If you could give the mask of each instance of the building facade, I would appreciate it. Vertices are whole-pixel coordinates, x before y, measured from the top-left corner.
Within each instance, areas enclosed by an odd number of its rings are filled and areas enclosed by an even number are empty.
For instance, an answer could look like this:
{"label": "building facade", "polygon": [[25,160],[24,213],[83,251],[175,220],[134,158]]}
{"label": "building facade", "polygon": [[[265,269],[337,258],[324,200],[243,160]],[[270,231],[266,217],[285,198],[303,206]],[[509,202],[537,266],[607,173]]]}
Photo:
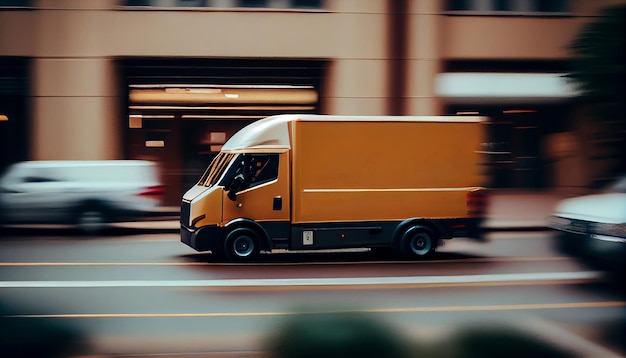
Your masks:
{"label": "building facade", "polygon": [[168,203],[174,205],[224,143],[238,129],[256,119],[279,113],[308,113],[354,115],[487,115],[490,119],[484,150],[486,158],[484,165],[494,187],[585,187],[607,175],[614,159],[600,160],[592,122],[576,100],[575,92],[564,78],[571,55],[567,48],[586,22],[594,20],[601,8],[625,2],[611,0],[110,0],[0,0],[0,168],[18,160],[67,159],[147,159],[159,162],[168,188]]}

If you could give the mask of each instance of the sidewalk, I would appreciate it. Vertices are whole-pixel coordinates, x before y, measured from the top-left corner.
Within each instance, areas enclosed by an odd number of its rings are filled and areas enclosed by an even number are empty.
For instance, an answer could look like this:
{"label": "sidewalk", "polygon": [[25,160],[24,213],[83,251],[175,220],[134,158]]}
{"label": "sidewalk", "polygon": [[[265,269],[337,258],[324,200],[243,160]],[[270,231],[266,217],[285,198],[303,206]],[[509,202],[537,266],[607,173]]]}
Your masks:
{"label": "sidewalk", "polygon": [[[502,190],[493,190],[490,195],[490,202],[484,227],[489,230],[539,230],[547,227],[548,218],[557,203],[563,199],[580,195],[572,192],[553,190],[526,190],[504,189]],[[165,232],[179,232],[180,226],[178,219],[180,214],[178,207],[163,207],[158,209],[162,214],[147,222],[138,222],[115,224],[125,227],[140,229],[161,230]]]}
{"label": "sidewalk", "polygon": [[554,190],[494,190],[490,196],[490,202],[486,220],[484,227],[491,230],[508,230],[539,229],[546,228],[548,224],[548,219],[556,205],[561,200],[579,195],[581,195],[576,193]]}

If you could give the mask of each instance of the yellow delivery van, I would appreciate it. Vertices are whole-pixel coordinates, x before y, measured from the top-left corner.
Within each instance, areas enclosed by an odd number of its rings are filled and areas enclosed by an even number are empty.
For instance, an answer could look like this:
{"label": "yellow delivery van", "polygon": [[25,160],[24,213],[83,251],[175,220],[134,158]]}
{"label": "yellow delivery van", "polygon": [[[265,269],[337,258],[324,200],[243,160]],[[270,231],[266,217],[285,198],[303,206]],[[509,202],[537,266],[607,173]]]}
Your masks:
{"label": "yellow delivery van", "polygon": [[181,207],[181,241],[198,251],[211,251],[214,255],[235,261],[250,260],[260,252],[270,252],[275,249],[298,250],[357,248],[390,248],[407,258],[422,257],[431,253],[446,239],[457,237],[482,238],[480,228],[486,207],[480,151],[485,129],[485,118],[445,116],[424,117],[394,116],[277,115],[259,120],[243,128],[227,141],[196,184],[183,195]]}

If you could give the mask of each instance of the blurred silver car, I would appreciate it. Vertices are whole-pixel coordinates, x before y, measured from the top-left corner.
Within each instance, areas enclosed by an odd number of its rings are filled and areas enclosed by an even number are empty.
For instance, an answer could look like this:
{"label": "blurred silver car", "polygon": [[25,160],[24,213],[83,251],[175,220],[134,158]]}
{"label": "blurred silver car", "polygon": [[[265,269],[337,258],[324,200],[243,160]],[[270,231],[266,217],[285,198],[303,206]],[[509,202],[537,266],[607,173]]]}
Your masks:
{"label": "blurred silver car", "polygon": [[626,174],[600,193],[567,199],[558,203],[552,216],[550,227],[559,231],[555,238],[558,250],[564,253],[614,269],[623,270],[625,265],[626,243]]}
{"label": "blurred silver car", "polygon": [[147,161],[121,160],[81,161],[30,161],[17,163],[10,166],[0,178],[0,224],[71,224],[88,234],[100,232],[108,223],[117,221],[138,220],[151,216],[160,204],[164,188],[159,180],[156,163]]}

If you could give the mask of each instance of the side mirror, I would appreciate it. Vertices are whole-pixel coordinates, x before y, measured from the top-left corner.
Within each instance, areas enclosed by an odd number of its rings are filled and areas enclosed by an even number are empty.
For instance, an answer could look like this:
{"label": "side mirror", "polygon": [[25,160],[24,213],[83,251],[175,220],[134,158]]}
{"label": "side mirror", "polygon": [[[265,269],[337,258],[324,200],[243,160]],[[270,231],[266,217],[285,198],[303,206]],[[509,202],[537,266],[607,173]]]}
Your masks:
{"label": "side mirror", "polygon": [[235,176],[225,189],[228,191],[227,195],[230,200],[235,201],[236,199],[236,194],[241,188],[245,180],[244,176],[242,174],[238,174],[240,175]]}

